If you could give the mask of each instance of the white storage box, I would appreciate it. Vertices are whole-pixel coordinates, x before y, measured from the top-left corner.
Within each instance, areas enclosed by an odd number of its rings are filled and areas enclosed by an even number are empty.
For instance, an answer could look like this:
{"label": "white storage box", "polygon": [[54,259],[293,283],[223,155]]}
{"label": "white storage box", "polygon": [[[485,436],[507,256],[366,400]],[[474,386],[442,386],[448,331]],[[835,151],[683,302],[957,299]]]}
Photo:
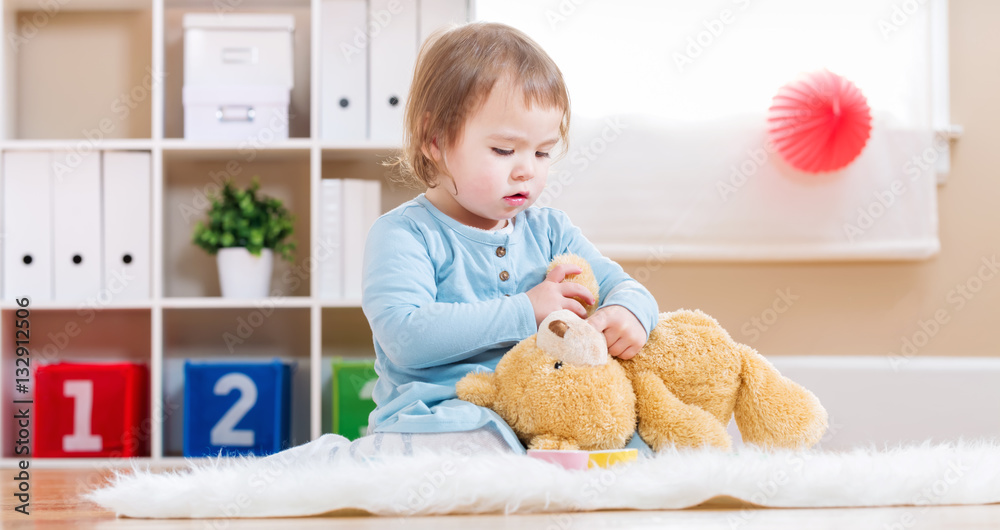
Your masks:
{"label": "white storage box", "polygon": [[284,14],[230,14],[190,13],[184,15],[184,86],[247,85],[283,86],[290,90],[293,85],[293,46],[294,16]]}
{"label": "white storage box", "polygon": [[196,140],[235,141],[253,140],[260,145],[288,138],[289,115],[289,89],[284,86],[185,86],[183,90],[184,118],[184,139]]}

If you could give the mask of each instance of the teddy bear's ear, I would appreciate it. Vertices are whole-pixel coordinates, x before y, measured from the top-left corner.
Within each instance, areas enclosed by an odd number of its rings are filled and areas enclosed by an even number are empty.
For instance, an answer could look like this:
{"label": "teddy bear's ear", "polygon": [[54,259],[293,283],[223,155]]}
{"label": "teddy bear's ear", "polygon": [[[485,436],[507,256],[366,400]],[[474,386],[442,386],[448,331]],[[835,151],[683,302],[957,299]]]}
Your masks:
{"label": "teddy bear's ear", "polygon": [[461,399],[483,407],[491,407],[495,401],[496,395],[496,388],[494,384],[494,374],[491,372],[480,372],[476,373],[469,373],[456,383],[457,396]]}
{"label": "teddy bear's ear", "polygon": [[581,269],[581,273],[573,275],[567,275],[563,281],[568,281],[580,284],[589,290],[594,296],[595,303],[591,305],[586,304],[581,300],[577,299],[586,309],[588,317],[592,315],[596,310],[600,303],[599,296],[600,296],[598,284],[590,265],[586,260],[579,256],[571,253],[565,253],[557,256],[552,260],[547,269],[547,273],[557,266],[566,263],[575,265]]}

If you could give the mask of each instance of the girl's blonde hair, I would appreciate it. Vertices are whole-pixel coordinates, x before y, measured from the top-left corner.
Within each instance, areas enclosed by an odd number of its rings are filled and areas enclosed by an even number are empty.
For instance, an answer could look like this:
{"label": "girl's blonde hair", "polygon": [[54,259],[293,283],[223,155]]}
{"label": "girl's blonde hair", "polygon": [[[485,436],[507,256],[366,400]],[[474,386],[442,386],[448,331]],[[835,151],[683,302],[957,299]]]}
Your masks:
{"label": "girl's blonde hair", "polygon": [[539,45],[519,30],[503,24],[476,22],[437,32],[423,44],[417,60],[405,112],[403,152],[392,164],[399,167],[403,180],[415,186],[436,187],[436,175],[447,172],[424,152],[434,141],[443,154],[452,146],[462,133],[466,119],[483,104],[498,81],[507,82],[522,91],[527,106],[539,105],[564,111],[558,132],[565,148],[568,144],[570,109],[569,96],[560,70]]}

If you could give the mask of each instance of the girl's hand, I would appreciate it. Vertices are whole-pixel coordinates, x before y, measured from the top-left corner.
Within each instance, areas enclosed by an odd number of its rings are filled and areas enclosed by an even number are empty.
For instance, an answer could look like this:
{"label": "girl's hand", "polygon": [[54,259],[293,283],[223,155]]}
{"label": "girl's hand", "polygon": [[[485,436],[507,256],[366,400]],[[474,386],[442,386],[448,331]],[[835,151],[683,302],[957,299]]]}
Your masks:
{"label": "girl's hand", "polygon": [[599,309],[586,321],[605,336],[610,354],[614,357],[624,360],[632,358],[644,345],[647,339],[645,330],[638,318],[630,311],[623,306],[615,305],[609,305]]}
{"label": "girl's hand", "polygon": [[526,293],[531,303],[536,320],[536,327],[552,312],[562,309],[567,309],[575,313],[582,318],[587,318],[586,310],[582,304],[574,298],[582,299],[588,304],[593,304],[595,301],[592,293],[582,285],[572,282],[562,282],[567,275],[578,274],[583,271],[578,267],[570,264],[562,264],[555,267],[549,272],[544,280]]}

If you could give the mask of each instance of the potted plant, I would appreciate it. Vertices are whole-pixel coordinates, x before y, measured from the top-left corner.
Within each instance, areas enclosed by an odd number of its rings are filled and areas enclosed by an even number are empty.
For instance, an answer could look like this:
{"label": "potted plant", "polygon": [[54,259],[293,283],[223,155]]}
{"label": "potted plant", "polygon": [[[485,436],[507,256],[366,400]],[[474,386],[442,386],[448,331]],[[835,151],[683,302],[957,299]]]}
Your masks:
{"label": "potted plant", "polygon": [[293,234],[293,218],[279,200],[258,194],[259,178],[254,176],[251,185],[245,190],[236,188],[230,179],[226,181],[220,193],[209,197],[212,202],[207,222],[198,221],[194,231],[193,242],[210,254],[217,256],[222,296],[233,298],[259,298],[268,296],[274,253],[291,262],[296,243],[287,239]]}

